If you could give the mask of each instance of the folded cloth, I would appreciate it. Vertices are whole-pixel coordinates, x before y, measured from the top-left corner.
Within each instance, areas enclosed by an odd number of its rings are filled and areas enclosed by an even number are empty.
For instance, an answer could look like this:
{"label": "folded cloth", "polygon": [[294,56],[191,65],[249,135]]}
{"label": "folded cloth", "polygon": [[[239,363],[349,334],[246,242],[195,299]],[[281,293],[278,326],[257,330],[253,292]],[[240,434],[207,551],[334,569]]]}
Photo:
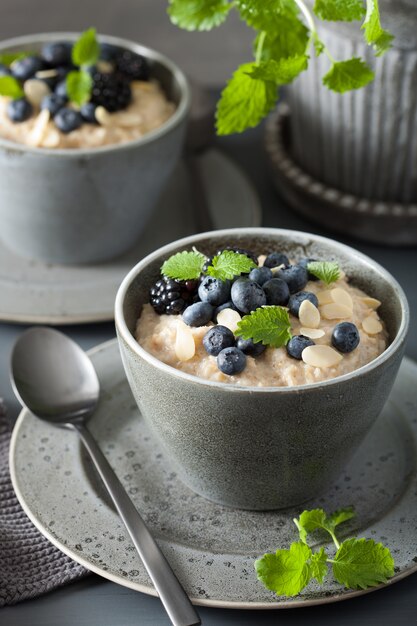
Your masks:
{"label": "folded cloth", "polygon": [[11,429],[8,422],[4,405],[0,399],[0,606],[12,604],[35,597],[63,585],[76,580],[88,574],[88,570],[73,561],[50,543],[35,527],[23,511],[17,499],[12,486],[9,469],[9,448],[11,433]]}

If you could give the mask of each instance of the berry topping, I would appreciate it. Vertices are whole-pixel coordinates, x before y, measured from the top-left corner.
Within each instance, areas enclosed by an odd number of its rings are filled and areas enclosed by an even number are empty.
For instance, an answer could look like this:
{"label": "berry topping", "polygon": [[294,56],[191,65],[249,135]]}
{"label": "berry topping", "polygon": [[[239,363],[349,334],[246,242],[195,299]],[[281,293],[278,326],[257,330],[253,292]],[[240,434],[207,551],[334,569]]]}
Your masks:
{"label": "berry topping", "polygon": [[50,94],[44,97],[41,103],[40,107],[42,110],[47,109],[50,113],[53,118],[58,112],[61,109],[65,106],[67,99],[58,95],[55,92],[54,94]]}
{"label": "berry topping", "polygon": [[111,44],[105,43],[100,43],[100,59],[105,61],[112,62],[116,59],[117,55],[120,54],[120,48]]}
{"label": "berry topping", "polygon": [[266,295],[268,305],[273,305],[286,306],[290,297],[290,294],[288,286],[286,282],[280,278],[272,278],[263,285],[263,289]]}
{"label": "berry topping", "polygon": [[299,313],[300,306],[303,301],[308,300],[316,307],[320,305],[317,297],[314,293],[305,291],[301,291],[292,295],[289,300],[288,305],[290,311],[293,315],[298,317]]}
{"label": "berry topping", "polygon": [[93,124],[97,124],[97,121],[95,113],[96,113],[97,105],[91,102],[88,102],[81,106],[80,111],[81,114],[84,120],[89,123]]}
{"label": "berry topping", "polygon": [[231,376],[237,374],[241,372],[245,369],[246,365],[246,357],[244,353],[239,349],[235,347],[229,347],[224,349],[218,354],[217,359],[217,363],[218,367],[223,373]]}
{"label": "berry topping", "polygon": [[219,325],[210,329],[205,335],[203,339],[203,345],[208,354],[216,357],[223,349],[231,347],[235,345],[235,337],[231,330],[230,330],[224,326]]}
{"label": "berry topping", "polygon": [[39,57],[33,56],[29,56],[24,58],[16,60],[12,63],[11,68],[12,75],[17,79],[21,81],[25,81],[34,76],[36,72],[41,71],[44,67],[44,62]]}
{"label": "berry topping", "polygon": [[178,281],[165,277],[163,277],[150,288],[150,302],[154,309],[159,314],[177,314],[182,313],[188,303],[191,303],[196,294],[197,281]]}
{"label": "berry topping", "polygon": [[[298,265],[307,269],[308,264],[317,261],[317,259],[311,258],[304,258],[299,261],[298,260]],[[313,274],[309,272],[308,273],[308,277],[309,281],[318,281],[319,279],[318,277]]]}
{"label": "berry topping", "polygon": [[116,56],[115,60],[118,71],[125,75],[130,80],[138,80],[145,81],[149,79],[149,69],[147,61],[144,57],[129,50],[123,50]]}
{"label": "berry topping", "polygon": [[55,124],[60,131],[64,133],[68,133],[73,131],[79,128],[83,123],[83,118],[79,112],[69,108],[63,106],[54,117]]}
{"label": "berry topping", "polygon": [[274,253],[269,254],[266,258],[264,262],[264,267],[266,267],[270,268],[277,267],[281,265],[289,265],[289,261],[288,257],[284,254],[278,252],[274,252]]}
{"label": "berry topping", "polygon": [[314,341],[309,338],[302,335],[296,335],[290,339],[286,346],[287,352],[289,356],[298,360],[302,360],[302,353],[305,348],[315,345]]}
{"label": "berry topping", "polygon": [[237,341],[237,347],[245,354],[252,357],[256,357],[263,353],[267,347],[260,342],[254,343],[252,339],[248,339],[246,340],[240,337]]}
{"label": "berry topping", "polygon": [[263,286],[265,282],[266,282],[273,278],[273,275],[271,269],[263,266],[264,267],[258,267],[252,270],[249,274],[249,279],[250,279],[258,283],[259,285]]}
{"label": "berry topping", "polygon": [[66,83],[66,80],[61,80],[63,81],[58,82],[55,87],[55,91],[54,89],[56,95],[62,98],[68,99]]}
{"label": "berry topping", "polygon": [[10,120],[16,123],[21,123],[30,118],[33,112],[33,108],[29,101],[24,98],[21,98],[10,101],[7,107],[7,113]]}
{"label": "berry topping", "polygon": [[352,352],[360,343],[360,336],[356,325],[350,322],[341,322],[335,326],[331,337],[332,344],[339,352],[346,353]]}
{"label": "berry topping", "polygon": [[116,73],[107,73],[95,72],[93,76],[93,83],[91,101],[98,106],[103,106],[108,112],[115,112],[126,108],[131,103],[132,94],[128,80],[120,74]]}
{"label": "berry topping", "polygon": [[209,276],[203,278],[198,289],[198,294],[201,300],[205,302],[208,302],[215,307],[225,303],[230,299],[230,282]]}
{"label": "berry topping", "polygon": [[62,65],[70,65],[71,63],[72,44],[69,42],[53,42],[45,44],[42,48],[41,55],[43,60],[50,66],[54,67]]}
{"label": "berry topping", "polygon": [[213,306],[207,302],[197,302],[192,304],[185,309],[183,313],[183,321],[189,326],[198,327],[207,325],[211,321],[213,314]]}
{"label": "berry topping", "polygon": [[231,289],[231,298],[233,303],[238,310],[246,314],[262,306],[267,304],[267,301],[265,293],[259,284],[247,278],[240,278],[234,282]]}
{"label": "berry topping", "polygon": [[283,279],[287,284],[289,288],[291,294],[293,294],[304,289],[308,281],[308,273],[306,269],[299,265],[290,265],[286,267],[279,270],[276,277]]}

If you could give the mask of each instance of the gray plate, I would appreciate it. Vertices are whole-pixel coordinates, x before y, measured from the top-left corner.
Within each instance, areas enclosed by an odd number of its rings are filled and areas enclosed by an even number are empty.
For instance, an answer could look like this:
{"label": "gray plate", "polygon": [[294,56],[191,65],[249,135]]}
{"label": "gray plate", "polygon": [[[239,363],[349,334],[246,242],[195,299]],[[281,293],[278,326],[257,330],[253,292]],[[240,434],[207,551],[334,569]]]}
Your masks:
{"label": "gray plate", "polygon": [[[91,422],[91,428],[134,502],[143,515],[195,604],[220,607],[269,609],[319,604],[353,597],[368,591],[347,591],[328,579],[321,589],[312,583],[300,596],[290,600],[277,598],[256,580],[253,564],[255,558],[267,551],[286,546],[297,537],[292,519],[300,510],[258,513],[223,508],[196,495],[181,483],[165,461],[163,455],[146,428],[132,397],[124,375],[116,342],[111,341],[89,352],[101,381],[102,395],[98,409]],[[89,569],[115,582],[155,596],[152,585],[117,515],[102,488],[74,433],[56,428],[22,411],[12,437],[10,464],[13,484],[22,507],[39,530],[64,552]],[[417,364],[405,359],[389,401],[377,423],[356,455],[330,491],[321,498],[308,504],[309,509],[320,505],[329,511],[351,504],[355,505],[358,517],[342,526],[341,537],[354,533],[383,542],[391,549],[396,563],[394,582],[417,570],[417,482],[416,469],[417,409],[415,391],[417,376]]]}
{"label": "gray plate", "polygon": [[[65,266],[46,264],[25,259],[13,253],[0,242],[0,320],[24,323],[39,323],[66,324],[113,320],[114,300],[118,286],[128,271],[144,256],[162,245],[184,236],[194,234],[195,230],[187,170],[180,164],[171,180],[147,229],[134,248],[124,255],[110,262],[80,266]],[[208,201],[215,229],[244,226],[259,226],[261,222],[261,211],[258,198],[251,184],[239,168],[225,155],[214,148],[199,158]]]}

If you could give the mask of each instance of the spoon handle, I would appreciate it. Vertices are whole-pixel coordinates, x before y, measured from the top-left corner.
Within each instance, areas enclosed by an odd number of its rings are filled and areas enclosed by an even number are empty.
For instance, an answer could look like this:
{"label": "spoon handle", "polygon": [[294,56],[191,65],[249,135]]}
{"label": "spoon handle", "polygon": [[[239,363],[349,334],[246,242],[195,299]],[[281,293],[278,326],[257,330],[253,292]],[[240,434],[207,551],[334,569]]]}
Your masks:
{"label": "spoon handle", "polygon": [[174,626],[192,626],[201,624],[200,619],[185,592],[144,522],[89,430],[81,423],[72,424],[78,432],[85,447],[92,459],[135,546],[167,612]]}

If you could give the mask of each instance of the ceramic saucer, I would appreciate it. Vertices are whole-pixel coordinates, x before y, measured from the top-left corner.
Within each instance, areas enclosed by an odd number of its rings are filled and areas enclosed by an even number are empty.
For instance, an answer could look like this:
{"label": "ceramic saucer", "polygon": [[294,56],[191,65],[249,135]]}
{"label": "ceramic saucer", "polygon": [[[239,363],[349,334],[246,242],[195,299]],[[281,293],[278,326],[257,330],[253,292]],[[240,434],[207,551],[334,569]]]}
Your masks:
{"label": "ceramic saucer", "polygon": [[[134,402],[124,374],[116,341],[111,341],[89,352],[100,379],[102,391],[99,407],[91,421],[90,427],[135,504],[151,529],[188,593],[196,604],[219,607],[268,609],[319,604],[350,598],[373,590],[357,591],[344,590],[328,576],[322,588],[311,583],[296,599],[278,598],[257,581],[253,565],[255,559],[264,553],[288,546],[297,537],[292,518],[300,513],[300,509],[270,512],[252,512],[224,508],[197,495],[180,482],[146,427]],[[83,451],[75,434],[40,421],[24,410],[18,420],[12,437],[10,463],[13,483],[18,498],[27,514],[40,531],[61,550],[92,571],[115,582],[155,596],[154,589],[126,532]],[[391,584],[417,570],[417,485],[416,462],[417,422],[417,364],[405,358],[389,400],[376,424],[354,457],[331,489],[322,497],[308,503],[306,508],[323,507],[329,512],[352,503],[356,507],[357,518],[340,527],[342,538],[352,533],[384,542],[392,552],[396,565]]]}

